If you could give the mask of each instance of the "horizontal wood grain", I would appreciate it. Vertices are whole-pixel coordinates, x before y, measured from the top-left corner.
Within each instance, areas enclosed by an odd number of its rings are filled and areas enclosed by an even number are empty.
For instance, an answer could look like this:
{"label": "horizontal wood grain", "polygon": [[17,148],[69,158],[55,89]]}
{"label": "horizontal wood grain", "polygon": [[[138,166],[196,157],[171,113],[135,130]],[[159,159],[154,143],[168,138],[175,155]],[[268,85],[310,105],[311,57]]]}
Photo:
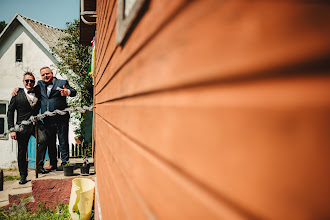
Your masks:
{"label": "horizontal wood grain", "polygon": [[148,29],[148,25],[159,22],[156,18],[159,13],[151,7],[140,21],[124,48],[118,48],[102,78],[96,84],[96,95],[103,91],[108,94],[108,100],[129,95],[195,83],[247,75],[264,74],[263,70],[269,70],[281,66],[291,65],[324,56],[328,56],[330,47],[329,38],[330,33],[329,22],[324,22],[330,19],[330,6],[326,4],[321,4],[292,1],[288,2],[280,1],[256,1],[252,3],[248,1],[196,1],[186,5],[170,22],[165,25],[154,35],[148,41],[144,41],[150,31],[158,27]]}
{"label": "horizontal wood grain", "polygon": [[95,119],[94,133],[96,152],[97,181],[103,219],[231,219],[297,219],[301,220],[330,219],[330,162],[329,158],[330,148],[330,86],[330,4],[325,1],[306,1],[300,0],[278,1],[250,1],[246,0],[226,1],[213,0],[193,1],[184,0],[166,1],[150,0],[124,45],[116,45],[116,30],[117,0],[97,0],[96,67],[94,86]]}
{"label": "horizontal wood grain", "polygon": [[[105,1],[96,3],[98,4],[97,11],[98,9],[97,14],[99,15],[97,19],[97,31],[99,35],[99,39],[104,39],[104,33],[108,32],[107,31],[107,26],[105,25],[109,23],[109,16],[111,16],[111,5],[115,5],[113,4],[117,1],[108,1],[109,0]],[[106,43],[101,41],[98,43],[102,44]]]}
{"label": "horizontal wood grain", "polygon": [[104,191],[104,197],[108,198],[113,192],[119,195],[120,201],[123,205],[120,208],[125,215],[119,219],[150,219],[154,218],[153,214],[148,208],[143,200],[137,191],[122,171],[122,167],[120,167],[121,163],[115,160],[118,159],[111,154],[107,154],[108,151],[107,148],[110,147],[105,141],[102,141],[102,144],[104,144],[104,148],[100,148],[98,156],[102,162],[103,160],[102,166],[108,168],[108,172],[105,173],[104,178],[100,177],[103,181],[112,183],[112,189]]}
{"label": "horizontal wood grain", "polygon": [[[191,181],[201,184],[217,198],[229,198],[257,215],[271,217],[275,219],[311,219],[314,214],[321,218],[330,215],[328,211],[330,175],[328,168],[330,163],[327,157],[329,153],[329,139],[327,134],[330,129],[330,96],[329,92],[330,77],[326,75],[271,79],[233,84],[216,85],[171,91],[125,99],[98,105],[95,112],[124,134],[141,145],[191,178]],[[108,135],[108,130],[102,132],[98,130],[100,135]],[[99,129],[105,129],[103,124]],[[108,137],[111,141],[115,139]]]}
{"label": "horizontal wood grain", "polygon": [[[106,28],[109,23],[109,17],[111,14],[111,8],[109,8],[109,6],[114,4],[114,1],[105,1],[101,3],[98,3],[97,12],[98,15],[97,20],[97,27],[96,29],[97,39],[102,39],[104,40],[97,42],[99,43],[94,45],[96,45],[96,48],[101,48],[103,47],[99,45],[107,44],[104,41],[105,37],[105,33],[108,32],[107,28]],[[97,53],[96,51],[96,56],[98,56],[100,55],[99,50]]]}
{"label": "horizontal wood grain", "polygon": [[[98,177],[108,177],[106,178],[97,178],[99,198],[101,205],[101,209],[102,217],[108,219],[126,219],[127,215],[125,214],[125,210],[123,207],[123,203],[121,198],[120,200],[120,193],[114,184],[114,180],[111,177],[111,169],[107,165],[107,161],[109,160],[110,156],[100,154],[97,154],[97,158],[101,158],[96,160],[97,173]],[[97,144],[103,143],[98,141],[98,137],[96,140]],[[107,158],[105,161],[104,157],[106,156]]]}
{"label": "horizontal wood grain", "polygon": [[104,24],[100,27],[100,31],[101,33],[99,39],[101,39],[96,42],[97,49],[98,48],[96,56],[96,60],[98,60],[98,63],[95,68],[95,80],[99,80],[98,79],[101,75],[101,73],[98,77],[98,74],[103,63],[103,67],[104,69],[107,63],[110,58],[111,57],[106,55],[111,53],[117,45],[115,44],[110,44],[110,39],[111,37],[115,38],[114,32],[116,19],[116,14],[117,6],[116,1],[114,1],[107,7],[107,11],[105,12],[108,16]]}
{"label": "horizontal wood grain", "polygon": [[102,144],[106,147],[102,148],[104,154],[113,156],[118,161],[118,165],[124,170],[131,183],[135,185],[139,192],[150,208],[156,219],[234,219],[243,219],[252,217],[246,214],[243,218],[242,213],[238,214],[225,206],[218,206],[217,201],[177,172],[155,158],[136,144],[128,139],[123,135],[108,124],[102,118],[97,117],[98,124],[104,123],[96,128],[104,130],[101,134],[103,140]]}
{"label": "horizontal wood grain", "polygon": [[[172,19],[177,12],[176,11],[181,7],[187,3],[183,0],[179,0],[175,1],[151,1],[148,7],[147,11],[138,24],[140,28],[136,28],[131,35],[127,43],[122,47],[118,47],[113,56],[111,60],[103,60],[107,65],[107,69],[100,68],[99,73],[96,73],[105,76],[101,78],[103,83],[102,85],[98,85],[100,81],[98,79],[95,81],[96,89],[103,85],[112,77],[115,71],[113,70],[117,70],[121,64],[127,60],[133,54],[144,44],[150,40],[150,38],[167,20]],[[109,45],[115,43],[115,38],[111,38]],[[113,50],[107,50],[112,54]],[[138,33],[135,32],[139,30],[143,30],[143,32],[139,31]],[[130,41],[134,43],[130,43]]]}

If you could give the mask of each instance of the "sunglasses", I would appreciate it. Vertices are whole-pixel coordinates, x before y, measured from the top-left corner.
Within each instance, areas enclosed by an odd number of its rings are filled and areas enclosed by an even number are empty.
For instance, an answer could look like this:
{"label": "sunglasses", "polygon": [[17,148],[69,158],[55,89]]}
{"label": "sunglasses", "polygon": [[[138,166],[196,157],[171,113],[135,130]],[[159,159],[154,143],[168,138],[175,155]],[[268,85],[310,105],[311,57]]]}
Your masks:
{"label": "sunglasses", "polygon": [[25,80],[26,83],[32,82],[30,83],[35,83],[35,80]]}

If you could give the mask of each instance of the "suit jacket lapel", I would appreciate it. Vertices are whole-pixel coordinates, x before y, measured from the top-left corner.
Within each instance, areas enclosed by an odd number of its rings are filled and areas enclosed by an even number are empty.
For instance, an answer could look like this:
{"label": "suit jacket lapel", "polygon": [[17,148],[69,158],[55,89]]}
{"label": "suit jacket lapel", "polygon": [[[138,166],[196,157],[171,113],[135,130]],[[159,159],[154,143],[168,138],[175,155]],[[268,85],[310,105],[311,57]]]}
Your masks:
{"label": "suit jacket lapel", "polygon": [[38,100],[38,98],[36,96],[32,98],[34,99],[32,100],[31,101],[30,97],[28,97],[28,95],[24,92],[26,91],[23,91],[25,96],[26,101],[27,100],[31,107],[32,108],[35,106]]}
{"label": "suit jacket lapel", "polygon": [[21,96],[22,101],[25,102],[25,105],[30,106],[32,108],[31,104],[29,100],[30,100],[27,96],[24,90],[24,88],[21,93],[22,93]]}
{"label": "suit jacket lapel", "polygon": [[[38,99],[35,95],[35,98],[34,96],[32,101],[31,99],[32,104],[31,107],[34,107],[38,101]],[[30,102],[30,104],[31,104],[31,103]]]}
{"label": "suit jacket lapel", "polygon": [[49,97],[51,97],[57,89],[59,81],[58,82],[57,78],[54,77],[53,87],[52,87]]}
{"label": "suit jacket lapel", "polygon": [[41,80],[39,87],[40,85],[40,87],[41,96],[45,96],[43,97],[48,98],[47,93],[46,84],[42,81]]}

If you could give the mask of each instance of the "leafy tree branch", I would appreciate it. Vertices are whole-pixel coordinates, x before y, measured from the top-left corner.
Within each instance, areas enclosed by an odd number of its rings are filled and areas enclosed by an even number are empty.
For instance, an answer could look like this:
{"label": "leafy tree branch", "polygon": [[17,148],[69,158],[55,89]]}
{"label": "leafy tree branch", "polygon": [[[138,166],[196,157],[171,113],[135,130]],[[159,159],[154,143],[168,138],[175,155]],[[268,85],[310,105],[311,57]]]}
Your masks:
{"label": "leafy tree branch", "polygon": [[[89,106],[93,104],[93,83],[92,79],[88,74],[88,68],[90,64],[91,60],[91,56],[92,48],[89,46],[84,46],[80,44],[80,24],[79,20],[75,20],[72,22],[67,22],[65,31],[67,35],[61,38],[56,46],[52,48],[53,55],[57,56],[59,58],[55,66],[59,73],[70,82],[71,86],[77,90],[77,96],[68,100],[70,107],[78,107]],[[76,125],[78,126],[74,131],[76,135],[82,135],[81,124],[85,119],[84,114],[77,113],[71,117],[79,121]]]}

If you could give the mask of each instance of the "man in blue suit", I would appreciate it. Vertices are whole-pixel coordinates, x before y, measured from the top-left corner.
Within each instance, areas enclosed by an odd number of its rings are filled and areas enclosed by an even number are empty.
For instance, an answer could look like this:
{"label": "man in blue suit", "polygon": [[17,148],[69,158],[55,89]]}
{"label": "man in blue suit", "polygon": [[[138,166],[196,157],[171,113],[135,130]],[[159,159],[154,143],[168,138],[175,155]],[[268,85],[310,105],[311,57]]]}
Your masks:
{"label": "man in blue suit", "polygon": [[[50,166],[45,169],[50,170],[63,170],[63,166],[69,159],[69,145],[68,140],[69,120],[70,116],[68,112],[64,115],[51,116],[44,118],[44,122],[48,132],[48,151],[50,159]],[[41,95],[41,114],[47,111],[62,110],[68,107],[66,100],[66,96],[74,97],[76,94],[76,89],[71,88],[67,80],[63,80],[53,77],[53,71],[48,67],[44,67],[40,69],[40,72],[42,79],[37,82],[40,87]],[[62,161],[61,166],[57,168],[57,162],[56,139],[56,134],[58,135],[59,145],[59,149],[61,156]]]}

